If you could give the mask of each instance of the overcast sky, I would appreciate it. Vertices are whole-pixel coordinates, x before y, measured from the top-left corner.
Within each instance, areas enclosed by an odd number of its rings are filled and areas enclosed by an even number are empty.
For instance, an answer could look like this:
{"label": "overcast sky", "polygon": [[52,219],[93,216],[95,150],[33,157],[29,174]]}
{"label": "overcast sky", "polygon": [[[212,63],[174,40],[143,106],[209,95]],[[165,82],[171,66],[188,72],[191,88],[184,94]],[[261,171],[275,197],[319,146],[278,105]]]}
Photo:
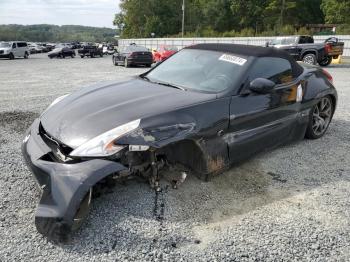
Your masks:
{"label": "overcast sky", "polygon": [[38,24],[75,25],[81,25],[101,27],[113,27],[114,14],[119,10],[119,0],[0,0],[0,24]]}

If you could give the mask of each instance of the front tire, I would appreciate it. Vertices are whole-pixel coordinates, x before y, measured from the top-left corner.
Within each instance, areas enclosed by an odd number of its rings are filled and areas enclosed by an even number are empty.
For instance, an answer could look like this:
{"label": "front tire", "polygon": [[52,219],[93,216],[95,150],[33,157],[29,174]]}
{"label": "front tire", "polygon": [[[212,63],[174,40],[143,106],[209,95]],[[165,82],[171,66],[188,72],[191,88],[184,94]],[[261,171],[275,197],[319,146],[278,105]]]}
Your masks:
{"label": "front tire", "polygon": [[13,54],[14,53],[10,53],[9,55],[9,59],[12,60],[16,59],[15,58]]}
{"label": "front tire", "polygon": [[311,53],[309,53],[305,55],[304,56],[302,60],[304,63],[308,64],[315,65],[317,61],[316,60],[316,55]]}
{"label": "front tire", "polygon": [[125,68],[128,68],[130,66],[128,62],[127,58],[125,58],[124,63]]}
{"label": "front tire", "polygon": [[332,100],[330,96],[326,96],[326,97],[321,98],[319,102],[315,105],[311,109],[309,117],[309,121],[305,136],[306,138],[311,139],[317,139],[322,137],[326,132],[332,119],[334,111],[334,105]]}
{"label": "front tire", "polygon": [[332,60],[332,56],[327,56],[326,58],[319,62],[319,65],[322,66],[329,66],[327,65],[331,64]]}
{"label": "front tire", "polygon": [[118,63],[114,57],[112,58],[114,66],[118,66]]}
{"label": "front tire", "polygon": [[29,54],[26,52],[25,51],[24,58],[24,59],[28,59],[29,58]]}
{"label": "front tire", "polygon": [[45,236],[50,240],[54,242],[64,243],[68,241],[70,233],[75,231],[79,229],[85,220],[89,213],[90,206],[92,197],[92,189],[91,187],[80,204],[80,205],[76,213],[72,222],[72,226],[70,226],[65,222],[61,219],[57,218],[39,217],[35,217],[35,224],[38,232]]}

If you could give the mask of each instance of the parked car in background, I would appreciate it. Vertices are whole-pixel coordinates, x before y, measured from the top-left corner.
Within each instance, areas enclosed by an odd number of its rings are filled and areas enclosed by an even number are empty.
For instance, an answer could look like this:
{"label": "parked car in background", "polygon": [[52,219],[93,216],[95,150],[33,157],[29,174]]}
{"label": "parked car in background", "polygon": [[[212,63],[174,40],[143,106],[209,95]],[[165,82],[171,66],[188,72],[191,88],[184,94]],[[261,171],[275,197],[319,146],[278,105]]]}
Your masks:
{"label": "parked car in background", "polygon": [[29,57],[29,49],[27,43],[22,41],[12,41],[10,42],[1,42],[0,45],[0,58],[5,58],[14,59],[18,57],[22,57],[26,59]]}
{"label": "parked car in background", "polygon": [[69,57],[74,58],[75,56],[76,55],[74,50],[70,48],[64,46],[60,46],[56,48],[48,53],[48,57],[51,59],[56,57],[58,58],[62,58]]}
{"label": "parked car in background", "polygon": [[128,67],[132,65],[143,65],[150,68],[153,62],[153,56],[151,51],[145,47],[132,44],[132,45],[124,47],[121,51],[114,54],[112,58],[112,61],[115,66],[119,65],[123,65],[126,67]]}
{"label": "parked car in background", "polygon": [[73,42],[71,43],[72,49],[78,49],[82,47],[80,43],[78,42]]}
{"label": "parked car in background", "polygon": [[305,36],[302,35],[298,36],[294,36],[278,37],[272,41],[267,43],[266,46],[270,46],[287,51],[295,60],[304,62],[313,65],[318,64],[322,66],[327,66],[331,63],[333,58],[336,59],[343,54],[344,42],[340,42],[338,38],[334,37],[329,38],[323,43],[314,43],[314,40],[312,36]]}
{"label": "parked car in background", "polygon": [[156,62],[161,62],[165,60],[177,52],[178,52],[178,48],[175,46],[161,45],[159,49],[154,52],[153,53],[153,61]]}
{"label": "parked car in background", "polygon": [[78,53],[82,59],[83,58],[86,56],[93,58],[94,57],[98,56],[103,57],[103,55],[102,48],[98,48],[97,46],[93,45],[86,45],[82,47],[82,48],[78,50]]}
{"label": "parked car in background", "polygon": [[50,46],[45,43],[38,43],[38,44],[41,48],[43,53],[46,53],[52,51],[51,46]]}
{"label": "parked car in background", "polygon": [[114,54],[116,50],[115,50],[113,45],[104,45],[102,48],[103,54],[106,55],[112,55]]}
{"label": "parked car in background", "polygon": [[42,47],[39,45],[35,43],[28,43],[28,46],[30,54],[32,54],[41,53],[42,51]]}

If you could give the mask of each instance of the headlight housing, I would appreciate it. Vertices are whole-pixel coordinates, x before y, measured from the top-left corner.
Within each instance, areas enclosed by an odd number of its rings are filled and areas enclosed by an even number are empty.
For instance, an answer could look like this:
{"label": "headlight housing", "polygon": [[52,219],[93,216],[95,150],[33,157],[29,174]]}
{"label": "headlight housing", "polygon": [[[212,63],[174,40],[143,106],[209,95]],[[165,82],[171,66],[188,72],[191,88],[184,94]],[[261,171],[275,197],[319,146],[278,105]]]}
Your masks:
{"label": "headlight housing", "polygon": [[137,119],[106,132],[88,141],[77,148],[70,153],[70,156],[75,157],[103,157],[110,156],[122,150],[126,146],[115,144],[115,141],[122,136],[138,128],[142,119]]}

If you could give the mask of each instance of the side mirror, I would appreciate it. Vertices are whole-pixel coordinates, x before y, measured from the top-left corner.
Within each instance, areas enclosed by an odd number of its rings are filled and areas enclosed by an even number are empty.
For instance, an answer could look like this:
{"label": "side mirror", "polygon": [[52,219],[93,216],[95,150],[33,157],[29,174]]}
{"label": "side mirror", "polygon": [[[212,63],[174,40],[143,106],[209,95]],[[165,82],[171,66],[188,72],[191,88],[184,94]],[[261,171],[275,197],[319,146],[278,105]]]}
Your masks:
{"label": "side mirror", "polygon": [[265,44],[265,47],[269,47],[270,45],[271,44],[267,41]]}
{"label": "side mirror", "polygon": [[257,78],[250,83],[249,89],[254,92],[257,93],[264,94],[268,93],[272,91],[276,85],[273,81],[263,78]]}

